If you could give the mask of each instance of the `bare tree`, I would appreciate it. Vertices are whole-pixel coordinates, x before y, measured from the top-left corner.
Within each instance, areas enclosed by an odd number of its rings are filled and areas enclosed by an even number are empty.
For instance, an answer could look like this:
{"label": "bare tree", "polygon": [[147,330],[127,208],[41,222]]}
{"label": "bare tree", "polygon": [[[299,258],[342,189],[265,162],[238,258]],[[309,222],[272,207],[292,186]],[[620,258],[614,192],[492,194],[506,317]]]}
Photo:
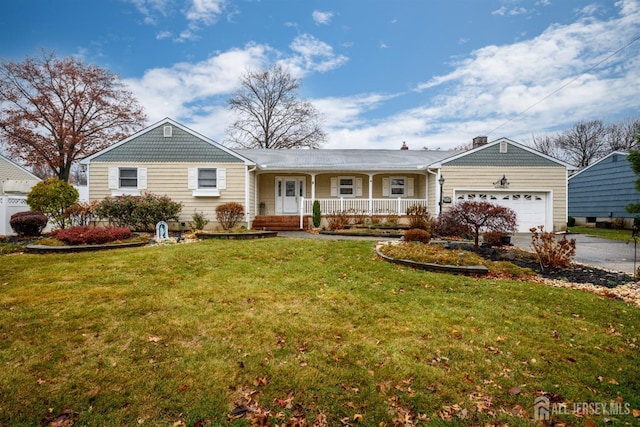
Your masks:
{"label": "bare tree", "polygon": [[564,160],[564,152],[559,147],[557,143],[558,135],[549,135],[537,136],[534,134],[532,134],[532,142],[533,148],[542,153],[552,157],[560,160]]}
{"label": "bare tree", "polygon": [[607,128],[606,133],[606,141],[609,152],[618,151],[623,151],[636,150],[639,148],[638,137],[640,134],[640,119],[625,118],[619,122],[610,124]]}
{"label": "bare tree", "polygon": [[571,164],[580,168],[586,167],[594,161],[602,157],[607,154],[606,146],[605,142],[606,128],[602,121],[598,120],[578,122],[571,128],[563,132],[558,136],[557,143],[558,147],[565,153],[566,161]]}
{"label": "bare tree", "polygon": [[0,134],[6,139],[8,152],[28,166],[41,171],[49,169],[60,179],[68,181],[72,165],[77,161],[106,147],[141,128],[146,119],[142,108],[116,75],[100,67],[86,64],[75,58],[58,59],[55,54],[43,51],[40,57],[28,58],[22,62],[4,61],[0,64],[0,100],[2,107],[0,114]]}
{"label": "bare tree", "polygon": [[241,87],[228,102],[229,109],[238,115],[236,120],[228,129],[228,141],[237,146],[248,148],[282,149],[295,148],[318,148],[326,137],[319,125],[320,115],[310,102],[297,98],[297,91],[301,84],[280,66],[275,66],[271,68],[255,72],[249,71],[240,78]]}

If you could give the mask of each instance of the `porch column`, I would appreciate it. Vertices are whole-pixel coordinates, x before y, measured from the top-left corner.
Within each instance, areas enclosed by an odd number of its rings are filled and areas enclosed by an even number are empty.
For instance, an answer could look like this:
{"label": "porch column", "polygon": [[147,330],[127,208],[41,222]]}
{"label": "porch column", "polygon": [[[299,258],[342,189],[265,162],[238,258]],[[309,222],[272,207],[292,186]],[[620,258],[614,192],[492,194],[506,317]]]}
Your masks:
{"label": "porch column", "polygon": [[369,184],[368,188],[369,194],[369,199],[368,203],[369,207],[369,215],[370,217],[373,213],[373,174],[368,174],[369,180]]}
{"label": "porch column", "polygon": [[315,180],[316,176],[316,173],[311,173],[311,185],[312,183],[311,192],[311,200],[314,201],[315,201],[316,197],[315,198],[316,190],[316,184]]}

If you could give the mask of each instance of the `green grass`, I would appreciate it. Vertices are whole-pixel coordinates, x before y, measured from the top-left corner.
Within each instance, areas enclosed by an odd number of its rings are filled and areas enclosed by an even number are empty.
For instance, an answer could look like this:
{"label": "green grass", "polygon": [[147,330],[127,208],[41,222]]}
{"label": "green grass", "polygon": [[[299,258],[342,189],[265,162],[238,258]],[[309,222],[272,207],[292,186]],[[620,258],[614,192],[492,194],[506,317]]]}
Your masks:
{"label": "green grass", "polygon": [[[371,242],[266,239],[255,241],[212,241],[91,253],[39,255],[15,254],[0,257],[0,425],[39,425],[59,417],[72,417],[78,425],[193,425],[199,422],[212,425],[250,425],[249,419],[229,419],[232,409],[244,405],[256,420],[265,416],[272,425],[303,417],[310,425],[326,418],[326,425],[392,425],[404,420],[428,419],[427,425],[445,425],[447,420],[464,425],[498,421],[514,426],[532,424],[534,398],[543,391],[570,405],[574,402],[608,402],[617,398],[631,409],[640,409],[640,372],[637,368],[640,311],[634,306],[582,292],[517,281],[470,278],[412,270],[376,259]],[[609,416],[616,422],[634,424],[633,415]],[[583,422],[573,415],[556,417],[574,426]],[[605,418],[593,416],[598,425]]]}
{"label": "green grass", "polygon": [[628,241],[632,240],[632,230],[616,229],[610,229],[587,227],[579,226],[569,227],[569,231],[572,233],[584,234],[601,238],[613,240]]}

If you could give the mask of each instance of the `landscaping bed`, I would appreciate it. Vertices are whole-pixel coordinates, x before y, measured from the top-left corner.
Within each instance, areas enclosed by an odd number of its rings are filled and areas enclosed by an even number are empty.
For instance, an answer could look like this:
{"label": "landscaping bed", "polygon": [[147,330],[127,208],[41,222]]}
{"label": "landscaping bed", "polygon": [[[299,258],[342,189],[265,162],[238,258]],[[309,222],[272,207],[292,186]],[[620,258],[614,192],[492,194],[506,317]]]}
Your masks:
{"label": "landscaping bed", "polygon": [[273,237],[277,237],[277,231],[243,231],[239,232],[198,232],[194,235],[199,239],[209,239],[232,240],[244,240],[259,239]]}

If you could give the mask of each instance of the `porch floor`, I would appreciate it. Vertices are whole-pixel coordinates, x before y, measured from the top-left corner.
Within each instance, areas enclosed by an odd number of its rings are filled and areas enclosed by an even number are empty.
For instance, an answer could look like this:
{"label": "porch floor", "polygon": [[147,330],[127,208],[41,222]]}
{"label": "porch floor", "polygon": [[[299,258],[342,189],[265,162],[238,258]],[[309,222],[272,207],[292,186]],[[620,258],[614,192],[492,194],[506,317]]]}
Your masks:
{"label": "porch floor", "polygon": [[[284,231],[296,231],[300,230],[300,216],[296,215],[289,216],[283,215],[261,215],[256,216],[252,224],[252,229],[255,230]],[[311,216],[305,214],[303,221],[303,229],[309,229],[309,220]]]}

